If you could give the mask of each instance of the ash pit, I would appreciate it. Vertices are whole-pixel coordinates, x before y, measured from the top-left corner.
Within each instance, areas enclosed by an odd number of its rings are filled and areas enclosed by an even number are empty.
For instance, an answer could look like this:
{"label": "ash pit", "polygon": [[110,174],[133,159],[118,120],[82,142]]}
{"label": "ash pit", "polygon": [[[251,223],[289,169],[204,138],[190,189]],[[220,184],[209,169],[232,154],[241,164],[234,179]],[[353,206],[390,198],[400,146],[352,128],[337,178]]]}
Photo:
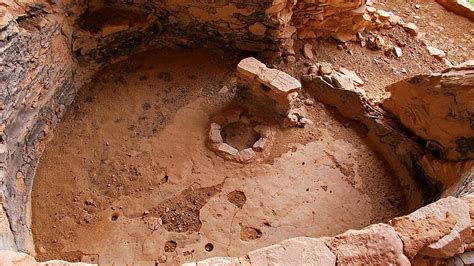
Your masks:
{"label": "ash pit", "polygon": [[[406,212],[406,204],[400,185],[384,162],[366,143],[364,134],[357,132],[320,105],[306,106],[308,117],[319,124],[286,129],[263,111],[245,109],[232,90],[219,93],[223,86],[235,87],[235,67],[240,59],[221,52],[212,53],[202,50],[160,50],[139,55],[110,66],[97,74],[91,83],[82,88],[55,132],[55,136],[47,146],[37,172],[32,194],[33,232],[38,260],[65,258],[71,261],[83,261],[91,255],[98,255],[99,263],[130,263],[138,261],[165,261],[170,264],[207,258],[211,256],[240,256],[252,250],[300,235],[313,236],[335,235],[351,228],[357,229],[376,222],[387,221]],[[262,136],[253,129],[257,126],[271,126],[273,146],[262,160],[242,163],[222,158],[208,148],[209,127],[212,122],[222,123],[222,139],[240,150],[251,147]],[[235,121],[228,123],[233,111]],[[163,73],[171,78],[163,79]]]}

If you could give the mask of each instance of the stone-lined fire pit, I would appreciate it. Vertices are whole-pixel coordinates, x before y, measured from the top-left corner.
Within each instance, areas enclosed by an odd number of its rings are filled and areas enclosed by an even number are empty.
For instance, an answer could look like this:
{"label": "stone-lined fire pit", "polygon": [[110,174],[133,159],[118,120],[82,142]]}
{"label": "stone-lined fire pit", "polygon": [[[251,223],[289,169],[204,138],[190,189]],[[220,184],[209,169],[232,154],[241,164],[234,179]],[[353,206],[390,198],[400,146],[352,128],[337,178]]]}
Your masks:
{"label": "stone-lined fire pit", "polygon": [[[269,154],[272,145],[277,131],[270,126],[259,124],[261,120],[253,116],[248,117],[242,109],[233,109],[216,116],[210,126],[208,141],[208,145],[210,149],[220,156],[226,159],[242,163],[247,163],[260,160]],[[239,140],[236,142],[247,142],[247,146],[245,143],[237,145],[241,147],[235,147],[226,140],[232,135]],[[238,133],[243,133],[243,135],[256,135],[254,136],[239,136]],[[239,132],[234,132],[239,126],[242,130]],[[230,132],[225,129],[230,127]]]}

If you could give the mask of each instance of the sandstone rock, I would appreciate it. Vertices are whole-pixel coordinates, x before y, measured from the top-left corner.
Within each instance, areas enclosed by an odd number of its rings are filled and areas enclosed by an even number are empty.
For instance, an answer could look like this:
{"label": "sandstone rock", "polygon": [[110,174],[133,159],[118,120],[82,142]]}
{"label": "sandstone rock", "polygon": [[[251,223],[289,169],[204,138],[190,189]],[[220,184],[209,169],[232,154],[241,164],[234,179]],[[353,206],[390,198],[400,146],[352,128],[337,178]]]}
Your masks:
{"label": "sandstone rock", "polygon": [[383,10],[377,10],[376,12],[376,16],[377,14],[378,16],[382,21],[384,20],[388,20],[390,18],[390,14],[387,12]]}
{"label": "sandstone rock", "polygon": [[254,127],[254,131],[258,133],[263,137],[269,138],[273,135],[272,130],[269,126],[262,125],[258,125]]}
{"label": "sandstone rock", "polygon": [[378,50],[382,48],[385,44],[385,40],[381,36],[373,34],[367,38],[367,47],[373,50]]}
{"label": "sandstone rock", "polygon": [[257,36],[264,36],[266,32],[266,28],[262,23],[258,22],[250,26],[249,27],[249,31],[253,34]]}
{"label": "sandstone rock", "polygon": [[304,43],[303,52],[305,57],[309,59],[312,59],[314,56],[313,52],[312,49],[313,51],[313,46],[310,44],[306,43],[305,45]]}
{"label": "sandstone rock", "polygon": [[279,244],[249,252],[248,256],[252,265],[335,265],[336,261],[336,257],[321,240],[312,238],[303,237],[299,237],[283,241]]}
{"label": "sandstone rock", "polygon": [[217,150],[225,154],[231,155],[234,156],[238,154],[239,152],[238,150],[231,146],[226,143],[221,143],[217,145]]}
{"label": "sandstone rock", "polygon": [[265,64],[262,63],[256,59],[252,57],[241,60],[237,66],[237,72],[240,77],[252,80],[256,78],[257,76],[261,74],[262,69],[266,68]]}
{"label": "sandstone rock", "polygon": [[221,135],[221,127],[219,124],[215,123],[211,123],[211,125],[209,133],[209,140],[213,143],[222,143],[223,141],[223,139]]}
{"label": "sandstone rock", "polygon": [[405,24],[402,18],[392,13],[390,13],[390,16],[388,20],[391,25],[394,26],[401,25]]}
{"label": "sandstone rock", "polygon": [[232,257],[213,257],[215,258],[210,258],[196,263],[193,265],[200,266],[240,266],[241,264],[238,258]]}
{"label": "sandstone rock", "polygon": [[127,19],[121,18],[115,18],[115,19],[102,26],[101,31],[101,33],[102,37],[103,37],[119,32],[128,30],[130,27],[130,23]]}
{"label": "sandstone rock", "polygon": [[411,265],[408,259],[403,253],[403,246],[402,242],[398,237],[396,232],[391,226],[384,224],[375,224],[360,230],[349,230],[342,234],[332,238],[330,238],[325,241],[329,248],[333,251],[337,258],[337,265]]}
{"label": "sandstone rock", "polygon": [[391,96],[382,102],[383,108],[397,116],[402,124],[428,143],[429,148],[439,153],[442,158],[454,161],[474,159],[474,132],[471,126],[472,116],[474,109],[472,102],[474,98],[474,66],[469,66],[450,68],[441,73],[422,75],[400,81],[387,87],[386,91],[390,92]]}
{"label": "sandstone rock", "polygon": [[436,3],[437,2],[443,6],[448,10],[453,12],[457,14],[468,18],[472,21],[474,21],[474,6],[467,1],[463,0],[436,0]]}
{"label": "sandstone rock", "polygon": [[[469,207],[463,200],[452,197],[448,197],[421,208],[401,219],[410,219],[414,222],[413,227],[404,228],[399,225],[408,224],[395,219],[391,223],[395,226],[406,246],[409,255],[413,255],[420,247],[422,243],[426,243],[418,253],[429,256],[439,258],[448,258],[463,252],[463,245],[467,239],[471,239],[471,222],[469,212]],[[430,223],[437,226],[436,228],[432,227],[427,227]],[[439,235],[443,236],[438,240],[432,243]],[[432,232],[421,232],[428,229]],[[451,227],[454,222],[454,226],[449,230],[446,229]]]}
{"label": "sandstone rock", "polygon": [[358,85],[364,85],[364,81],[353,71],[343,67],[340,67],[339,70],[340,72],[349,77]]}
{"label": "sandstone rock", "polygon": [[410,259],[414,258],[423,247],[437,241],[449,233],[456,223],[455,219],[451,213],[447,212],[445,217],[439,220],[436,216],[429,214],[425,217],[414,218],[409,215],[392,219],[389,223],[396,230],[404,245],[403,247],[405,255]]}
{"label": "sandstone rock", "polygon": [[[354,32],[350,31],[348,32],[340,31],[330,36],[337,40],[344,43],[347,42],[351,41],[355,41],[356,40],[356,36]],[[365,22],[360,22],[363,23]]]}
{"label": "sandstone rock", "polygon": [[366,10],[369,14],[373,14],[376,13],[377,9],[371,6],[367,6],[366,9]]}
{"label": "sandstone rock", "polygon": [[247,149],[242,150],[238,152],[237,156],[239,161],[245,162],[249,161],[256,156],[256,155],[255,151],[251,148],[247,148]]}
{"label": "sandstone rock", "polygon": [[404,24],[403,27],[405,30],[406,31],[411,35],[416,37],[418,34],[418,27],[413,23],[406,23],[408,24]]}
{"label": "sandstone rock", "polygon": [[340,88],[346,90],[353,91],[355,90],[353,82],[353,81],[350,77],[338,73],[332,76],[333,81],[337,88]]}
{"label": "sandstone rock", "polygon": [[434,47],[428,46],[426,46],[427,49],[430,55],[433,56],[439,60],[443,59],[446,55],[447,54],[443,51]]}
{"label": "sandstone rock", "polygon": [[18,252],[10,251],[0,251],[0,265],[11,266],[38,266],[42,265],[49,266],[73,266],[71,265],[78,266],[92,266],[96,264],[78,263],[70,263],[65,261],[57,260],[42,262],[38,262],[30,255]]}
{"label": "sandstone rock", "polygon": [[262,63],[256,59],[252,57],[241,60],[237,67],[237,72],[239,76],[250,81],[257,79],[261,83],[266,86],[272,89],[277,93],[284,93],[286,94],[301,89],[301,83],[297,80],[291,76],[284,72],[274,69],[269,69]]}
{"label": "sandstone rock", "polygon": [[252,148],[256,151],[261,152],[267,148],[270,142],[268,138],[262,137],[253,144]]}
{"label": "sandstone rock", "polygon": [[318,63],[319,67],[319,74],[322,76],[326,75],[330,75],[333,71],[332,64],[325,62],[320,62],[322,63]]}

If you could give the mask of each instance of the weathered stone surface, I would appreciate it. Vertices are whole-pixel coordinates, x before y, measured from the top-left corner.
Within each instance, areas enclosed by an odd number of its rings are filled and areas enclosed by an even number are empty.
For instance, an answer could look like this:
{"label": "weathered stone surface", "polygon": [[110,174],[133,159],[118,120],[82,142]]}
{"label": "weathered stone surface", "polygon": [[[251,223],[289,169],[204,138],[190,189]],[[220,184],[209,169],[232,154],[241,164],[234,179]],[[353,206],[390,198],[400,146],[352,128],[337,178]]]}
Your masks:
{"label": "weathered stone surface", "polygon": [[258,125],[254,127],[254,130],[258,133],[263,137],[269,138],[272,137],[273,133],[271,128],[268,126],[262,125]]}
{"label": "weathered stone surface", "polygon": [[358,85],[364,85],[364,81],[353,71],[343,67],[340,67],[339,70],[340,72],[349,77]]}
{"label": "weathered stone surface", "polygon": [[13,250],[13,251],[17,250],[17,248],[15,244],[14,237],[11,231],[9,222],[5,212],[2,205],[1,207],[0,205],[0,250]]}
{"label": "weathered stone surface", "polygon": [[284,93],[286,94],[301,88],[301,83],[297,80],[284,72],[274,69],[269,69],[262,63],[256,59],[252,57],[241,60],[237,67],[237,72],[240,77],[245,79],[251,83],[255,79],[262,84],[272,89],[277,93]]}
{"label": "weathered stone surface", "polygon": [[355,86],[354,88],[353,80],[349,77],[345,75],[342,75],[338,73],[332,76],[332,79],[337,88],[341,88],[342,89],[351,91],[355,91]]}
{"label": "weathered stone surface", "polygon": [[252,147],[254,150],[260,152],[264,150],[268,147],[269,143],[270,142],[268,138],[262,137],[254,143]]}
{"label": "weathered stone surface", "polygon": [[332,238],[326,239],[326,243],[337,257],[337,264],[346,265],[411,265],[408,259],[403,253],[403,246],[402,242],[398,237],[396,232],[391,226],[384,224],[375,224],[360,230],[349,230],[342,234]]}
{"label": "weathered stone surface", "polygon": [[387,110],[399,118],[402,124],[427,142],[430,148],[440,154],[442,158],[455,161],[461,160],[474,159],[474,130],[472,130],[472,115],[474,111],[473,101],[474,97],[474,66],[453,67],[439,74],[421,75],[398,82],[387,87],[386,90],[391,93],[390,98],[385,99],[382,103],[383,108]]}
{"label": "weathered stone surface", "polygon": [[256,155],[255,151],[251,148],[247,148],[247,149],[242,150],[238,152],[237,156],[239,161],[246,162],[254,158]]}
{"label": "weathered stone surface", "polygon": [[311,59],[314,57],[313,50],[313,46],[310,44],[306,43],[305,45],[304,43],[303,49],[303,53],[306,58]]}
{"label": "weathered stone surface", "polygon": [[445,217],[439,219],[434,215],[429,214],[425,217],[421,218],[414,218],[409,215],[392,219],[389,223],[396,230],[404,245],[403,247],[405,255],[410,259],[413,259],[423,247],[437,241],[450,232],[456,223],[456,220],[451,213],[447,212]]}
{"label": "weathered stone surface", "polygon": [[91,266],[96,264],[78,263],[72,263],[64,261],[58,260],[48,261],[39,263],[31,256],[26,254],[17,252],[9,251],[0,251],[0,265],[9,266],[38,266],[42,265],[53,266],[67,266],[71,265],[80,266]]}
{"label": "weathered stone surface", "polygon": [[193,264],[191,263],[183,264],[191,266],[193,265],[200,266],[235,266],[242,265],[239,260],[238,258],[232,257],[214,257],[216,258],[212,258],[201,261],[198,262]]}
{"label": "weathered stone surface", "polygon": [[[425,235],[417,240],[424,239],[427,245],[422,248],[419,253],[433,257],[444,258],[448,258],[463,252],[463,245],[467,239],[471,239],[471,222],[469,212],[469,207],[463,200],[452,197],[448,197],[421,208],[407,216],[413,221],[419,222],[417,225],[423,226],[423,220],[428,220],[427,223],[437,224],[440,227],[437,227],[438,232],[430,232],[430,236]],[[397,221],[392,221],[407,246],[407,249],[414,248],[419,248],[420,243],[415,243],[409,239],[410,235],[409,230],[405,231],[397,226]],[[431,241],[451,227],[451,219],[454,219],[454,225],[452,229],[438,240],[429,244]],[[414,250],[408,253],[413,254]],[[425,226],[424,230],[428,229]]]}
{"label": "weathered stone surface", "polygon": [[436,58],[440,60],[445,57],[446,57],[446,53],[443,51],[434,47],[428,46],[426,46],[427,49],[430,55],[435,57]]}
{"label": "weathered stone surface", "polygon": [[279,244],[253,251],[248,254],[252,265],[335,265],[336,261],[336,257],[322,241],[318,239],[303,237],[299,237],[283,241]]}
{"label": "weathered stone surface", "polygon": [[474,6],[466,1],[467,0],[436,0],[436,3],[437,2],[443,6],[448,10],[453,12],[457,14],[468,18],[472,21],[474,21]]}
{"label": "weathered stone surface", "polygon": [[221,135],[221,127],[219,124],[215,123],[211,123],[211,125],[209,133],[209,140],[214,143],[222,143],[223,141],[223,139]]}
{"label": "weathered stone surface", "polygon": [[217,149],[218,151],[223,153],[226,154],[233,156],[237,155],[239,152],[238,150],[226,143],[220,143],[219,145],[218,143]]}
{"label": "weathered stone surface", "polygon": [[409,34],[413,36],[417,36],[418,34],[418,27],[413,23],[406,23],[408,24],[404,24],[403,27]]}

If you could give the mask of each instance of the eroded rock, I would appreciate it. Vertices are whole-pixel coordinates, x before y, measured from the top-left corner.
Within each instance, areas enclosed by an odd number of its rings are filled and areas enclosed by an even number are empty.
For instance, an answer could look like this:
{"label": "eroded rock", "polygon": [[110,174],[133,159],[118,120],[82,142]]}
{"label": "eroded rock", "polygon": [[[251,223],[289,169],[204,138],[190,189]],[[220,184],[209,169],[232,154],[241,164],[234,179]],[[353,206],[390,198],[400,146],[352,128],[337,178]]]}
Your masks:
{"label": "eroded rock", "polygon": [[318,239],[303,237],[299,237],[283,241],[276,245],[252,251],[248,255],[252,265],[335,265],[336,261],[336,257],[322,241]]}
{"label": "eroded rock", "polygon": [[469,206],[462,200],[451,196],[421,208],[414,212],[404,217],[394,219],[390,222],[395,228],[405,245],[404,250],[409,257],[413,257],[418,253],[432,257],[443,258],[449,258],[464,251],[463,243],[471,240],[471,222],[469,212]]}
{"label": "eroded rock", "polygon": [[401,123],[411,131],[427,142],[428,147],[438,153],[440,157],[453,161],[474,159],[474,131],[472,127],[472,122],[474,111],[474,104],[472,104],[474,97],[474,65],[466,65],[445,70],[441,73],[422,75],[400,81],[387,87],[386,90],[392,95],[381,103],[384,108],[399,118]]}
{"label": "eroded rock", "polygon": [[411,265],[408,259],[403,252],[403,245],[396,232],[391,226],[384,224],[375,224],[360,230],[349,230],[342,234],[332,238],[326,239],[326,243],[337,257],[337,264],[346,265]]}

